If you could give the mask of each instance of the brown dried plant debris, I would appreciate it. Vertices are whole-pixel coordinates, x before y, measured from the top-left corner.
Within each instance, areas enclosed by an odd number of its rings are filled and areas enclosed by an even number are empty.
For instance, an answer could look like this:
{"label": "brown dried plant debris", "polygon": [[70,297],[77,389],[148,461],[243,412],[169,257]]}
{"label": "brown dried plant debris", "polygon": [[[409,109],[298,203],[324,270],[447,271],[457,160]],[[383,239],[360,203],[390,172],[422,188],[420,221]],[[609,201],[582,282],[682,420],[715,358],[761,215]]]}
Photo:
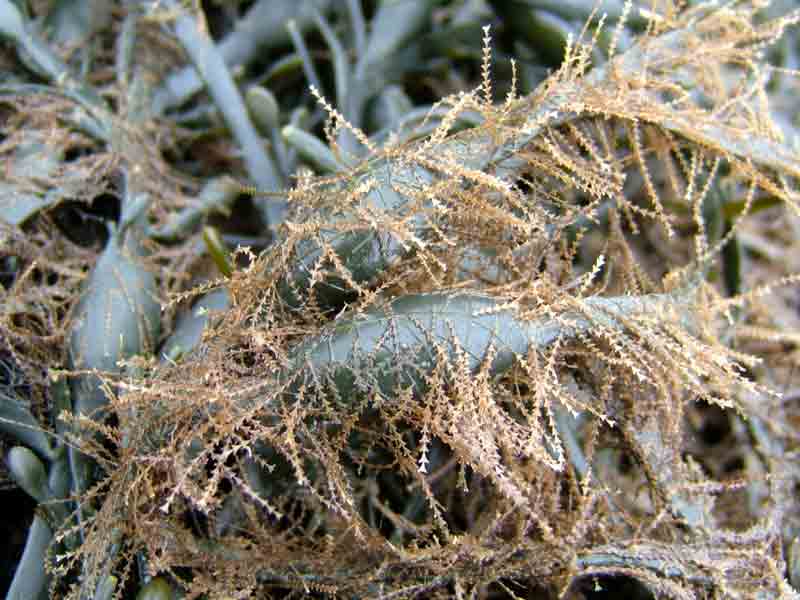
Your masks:
{"label": "brown dried plant debris", "polygon": [[[490,104],[488,79],[478,90],[443,100],[452,111],[477,110],[485,121],[476,128],[452,134],[449,118],[426,140],[378,150],[346,173],[325,179],[301,179],[290,193],[293,214],[281,242],[227,280],[233,306],[207,330],[201,350],[176,364],[151,365],[139,381],[123,382],[113,402],[119,418],[116,458],[102,455],[107,467],[104,501],[86,530],[86,542],[73,558],[103,564],[111,527],[124,530],[124,558],[140,551],[185,585],[190,595],[281,594],[287,590],[365,597],[414,597],[485,590],[494,582],[547,585],[565,592],[577,577],[623,575],[635,577],[657,595],[673,597],[794,597],[783,576],[780,535],[787,481],[768,477],[769,496],[746,531],[729,530],[715,511],[716,497],[744,484],[711,480],[683,451],[687,406],[706,401],[771,428],[773,415],[751,412],[756,401],[770,402],[776,393],[752,376],[761,359],[730,347],[727,334],[734,310],[746,311],[759,292],[728,300],[702,279],[721,251],[701,209],[720,178],[748,199],[741,218],[760,192],[782,199],[785,210],[797,212],[796,184],[800,163],[770,125],[759,51],[798,19],[796,15],[756,25],[756,5],[739,3],[652,14],[647,33],[632,48],[590,71],[595,36],[569,44],[564,65],[531,96]],[[592,253],[581,237],[595,228],[608,240]],[[669,246],[660,265],[648,263],[654,238]],[[776,453],[765,453],[768,472],[782,464]]]}

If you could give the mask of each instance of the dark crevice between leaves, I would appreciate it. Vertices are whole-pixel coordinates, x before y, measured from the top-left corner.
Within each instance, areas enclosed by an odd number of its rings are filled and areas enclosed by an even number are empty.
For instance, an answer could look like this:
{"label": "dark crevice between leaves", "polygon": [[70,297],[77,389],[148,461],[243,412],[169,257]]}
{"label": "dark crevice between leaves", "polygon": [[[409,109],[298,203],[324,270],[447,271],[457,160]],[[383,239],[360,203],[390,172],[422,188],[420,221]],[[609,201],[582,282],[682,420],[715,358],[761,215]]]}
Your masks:
{"label": "dark crevice between leaves", "polygon": [[89,203],[74,201],[63,202],[50,211],[53,220],[60,230],[72,243],[87,248],[104,248],[109,238],[107,222],[119,222],[121,206],[119,198],[111,193],[104,193],[97,196]]}

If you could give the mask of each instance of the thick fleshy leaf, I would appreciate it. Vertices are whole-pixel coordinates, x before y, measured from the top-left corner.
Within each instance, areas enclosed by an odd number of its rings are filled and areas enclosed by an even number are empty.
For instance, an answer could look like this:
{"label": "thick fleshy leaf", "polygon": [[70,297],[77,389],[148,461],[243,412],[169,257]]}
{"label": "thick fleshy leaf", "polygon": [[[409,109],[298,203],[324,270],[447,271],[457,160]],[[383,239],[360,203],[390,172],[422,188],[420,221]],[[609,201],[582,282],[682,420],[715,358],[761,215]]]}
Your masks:
{"label": "thick fleshy leaf", "polygon": [[51,492],[49,488],[47,474],[44,466],[40,459],[28,448],[17,446],[9,451],[6,462],[10,473],[17,484],[30,496],[40,503],[46,502],[51,499]]}
{"label": "thick fleshy leaf", "polygon": [[204,329],[208,320],[208,310],[224,310],[230,306],[230,298],[226,289],[217,289],[200,298],[190,309],[182,313],[178,318],[174,331],[165,342],[160,351],[160,357],[176,360],[195,349],[201,340]]}
{"label": "thick fleshy leaf", "polygon": [[[125,235],[122,241],[119,233],[114,233],[91,273],[75,314],[75,323],[70,338],[70,367],[76,369],[118,372],[120,360],[139,354],[153,351],[160,331],[160,306],[156,298],[155,277],[141,263],[138,245],[131,234]],[[77,384],[72,387],[74,412],[86,415],[106,404],[106,397],[95,376],[88,375],[80,378]]]}
{"label": "thick fleshy leaf", "polygon": [[55,452],[50,441],[50,437],[43,429],[41,425],[31,412],[29,406],[20,398],[12,396],[4,392],[0,392],[0,431],[15,438],[20,442],[39,453],[41,457],[51,460],[55,458]]}
{"label": "thick fleshy leaf", "polygon": [[[47,193],[35,192],[33,187],[14,182],[0,182],[0,219],[13,226],[19,226],[42,209],[52,206],[62,199],[57,189]],[[12,179],[45,178],[52,176],[60,164],[64,153],[52,145],[46,144],[32,135],[30,140],[17,148],[12,162],[7,167]]]}
{"label": "thick fleshy leaf", "polygon": [[45,20],[44,27],[49,34],[52,42],[61,45],[76,45],[86,42],[92,34],[106,26],[110,19],[112,5],[105,0],[58,0],[55,4]]}
{"label": "thick fleshy leaf", "polygon": [[[641,315],[670,309],[686,315],[687,327],[692,325],[686,307],[689,300],[667,295],[596,297],[583,299],[583,309],[555,317],[527,320],[518,319],[513,309],[501,308],[501,300],[476,294],[436,293],[403,296],[383,308],[373,309],[357,316],[336,321],[330,331],[303,344],[295,350],[296,365],[301,376],[318,377],[324,372],[333,377],[342,397],[347,398],[360,385],[352,374],[368,363],[370,369],[360,375],[361,385],[367,381],[382,393],[391,394],[400,386],[424,387],[424,377],[436,364],[437,348],[455,360],[460,348],[470,369],[475,370],[492,348],[495,355],[490,369],[493,374],[502,373],[512,365],[515,356],[525,356],[529,349],[544,349],[560,338],[566,339],[582,335],[597,326],[624,330],[626,321]],[[409,357],[403,366],[397,362],[400,355]]]}
{"label": "thick fleshy leaf", "polygon": [[212,213],[219,213],[228,214],[231,206],[242,190],[242,186],[230,177],[220,177],[211,180],[204,186],[196,201],[179,212],[172,215],[167,223],[162,226],[148,231],[148,236],[159,241],[174,241],[193,232],[206,216]]}
{"label": "thick fleshy leaf", "polygon": [[[226,64],[232,67],[245,64],[257,57],[260,51],[287,43],[288,37],[285,27],[286,22],[293,19],[301,31],[312,27],[311,6],[321,11],[326,11],[331,1],[327,0],[261,0],[253,5],[239,22],[236,28],[219,43],[219,50]],[[155,95],[153,101],[154,112],[160,114],[173,107],[177,107],[203,88],[202,78],[193,67],[187,67],[169,76]]]}
{"label": "thick fleshy leaf", "polygon": [[48,592],[49,576],[45,570],[47,549],[53,537],[52,530],[43,517],[35,514],[33,523],[28,531],[28,535],[24,551],[7,594],[7,600],[44,600],[49,597]]}
{"label": "thick fleshy leaf", "polygon": [[85,109],[102,111],[106,117],[107,107],[104,100],[100,97],[94,89],[76,80],[56,52],[49,47],[26,21],[16,6],[8,0],[0,0],[0,36],[8,38],[17,45],[20,58],[33,70],[39,73],[59,87],[62,91],[69,92]]}
{"label": "thick fleshy leaf", "polygon": [[[117,231],[112,234],[106,247],[92,271],[75,313],[75,319],[69,342],[69,367],[76,370],[94,370],[116,374],[120,369],[119,361],[135,355],[152,352],[155,348],[161,325],[160,306],[156,298],[156,285],[154,275],[141,264],[141,250],[131,231],[127,234]],[[107,405],[108,399],[99,377],[95,374],[85,373],[74,378],[71,384],[74,414],[100,419],[102,415],[98,411]],[[80,492],[86,489],[91,478],[90,472],[92,464],[85,455],[70,446],[69,452],[75,491]]]}
{"label": "thick fleshy leaf", "polygon": [[50,206],[50,203],[41,196],[31,193],[27,193],[20,190],[18,186],[0,183],[0,220],[4,221],[8,224],[14,226],[19,226],[34,215],[44,208]]}

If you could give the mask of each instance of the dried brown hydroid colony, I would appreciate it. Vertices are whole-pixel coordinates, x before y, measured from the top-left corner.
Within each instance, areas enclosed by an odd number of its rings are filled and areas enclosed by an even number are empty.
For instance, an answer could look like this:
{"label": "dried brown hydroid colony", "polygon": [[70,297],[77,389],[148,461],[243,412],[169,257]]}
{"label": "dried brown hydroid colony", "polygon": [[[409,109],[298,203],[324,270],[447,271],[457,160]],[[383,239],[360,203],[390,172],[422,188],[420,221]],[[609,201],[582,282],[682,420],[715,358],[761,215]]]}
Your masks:
{"label": "dried brown hydroid colony", "polygon": [[[780,527],[786,492],[774,451],[761,447],[768,499],[748,505],[747,529],[732,529],[716,500],[745,486],[712,478],[684,451],[689,408],[710,404],[740,415],[755,440],[768,424],[753,407],[774,406],[776,393],[753,375],[759,360],[731,342],[733,329],[762,291],[724,300],[708,281],[718,272],[720,251],[761,198],[780,198],[788,211],[797,211],[798,158],[771,124],[764,88],[768,73],[760,55],[798,16],[756,23],[757,2],[649,13],[647,30],[631,48],[615,54],[618,32],[611,34],[611,59],[601,68],[590,69],[602,25],[594,21],[567,48],[565,62],[534,94],[493,103],[488,34],[481,87],[441,101],[450,111],[430,136],[374,148],[355,166],[328,178],[301,178],[290,193],[292,213],[283,230],[284,239],[225,281],[234,306],[214,319],[200,351],[170,363],[143,366],[143,378],[124,382],[114,403],[120,426],[105,431],[119,454],[96,451],[109,476],[93,490],[86,540],[72,560],[90,561],[99,577],[144,551],[154,571],[169,573],[195,597],[337,593],[343,597],[457,597],[579,593],[582,585],[612,575],[628,575],[665,597],[792,597],[784,576]],[[709,207],[722,196],[742,201],[732,230],[722,231]],[[458,116],[468,110],[482,115],[478,127],[456,131]],[[347,123],[331,108],[331,140]]]}

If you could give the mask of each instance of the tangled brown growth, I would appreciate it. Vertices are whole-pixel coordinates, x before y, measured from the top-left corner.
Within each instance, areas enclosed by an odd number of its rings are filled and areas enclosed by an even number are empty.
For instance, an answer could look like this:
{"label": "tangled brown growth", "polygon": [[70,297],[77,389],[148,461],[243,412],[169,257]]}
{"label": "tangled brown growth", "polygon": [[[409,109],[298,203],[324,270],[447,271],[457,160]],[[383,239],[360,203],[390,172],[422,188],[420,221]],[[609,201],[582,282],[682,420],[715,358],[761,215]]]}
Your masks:
{"label": "tangled brown growth", "polygon": [[[85,442],[107,475],[85,497],[85,542],[62,561],[98,578],[109,572],[127,573],[136,554],[146,555],[152,571],[170,575],[193,598],[314,593],[369,598],[571,595],[624,574],[664,597],[793,597],[783,557],[790,501],[789,440],[781,433],[784,408],[748,338],[781,339],[757,306],[767,287],[725,299],[714,285],[724,267],[721,252],[758,202],[778,198],[787,214],[797,214],[798,157],[773,126],[765,100],[762,49],[797,20],[797,14],[757,24],[757,2],[650,13],[646,31],[631,48],[617,55],[614,32],[607,65],[590,69],[603,20],[588,23],[581,37],[567,46],[564,64],[533,94],[493,103],[488,34],[481,87],[440,101],[447,114],[431,134],[378,148],[356,129],[351,131],[370,151],[358,164],[326,178],[300,178],[290,193],[290,214],[277,243],[219,284],[230,294],[231,308],[215,314],[199,349],[174,361],[139,364],[140,378],[121,381],[111,404],[119,424],[97,428],[108,443]],[[732,481],[703,470],[687,450],[693,418],[714,409],[739,426],[759,465]],[[348,124],[330,107],[332,145]],[[469,111],[480,114],[478,126],[459,130],[459,116]],[[721,203],[735,212],[727,230],[719,221]],[[718,499],[741,498],[738,515]]]}

